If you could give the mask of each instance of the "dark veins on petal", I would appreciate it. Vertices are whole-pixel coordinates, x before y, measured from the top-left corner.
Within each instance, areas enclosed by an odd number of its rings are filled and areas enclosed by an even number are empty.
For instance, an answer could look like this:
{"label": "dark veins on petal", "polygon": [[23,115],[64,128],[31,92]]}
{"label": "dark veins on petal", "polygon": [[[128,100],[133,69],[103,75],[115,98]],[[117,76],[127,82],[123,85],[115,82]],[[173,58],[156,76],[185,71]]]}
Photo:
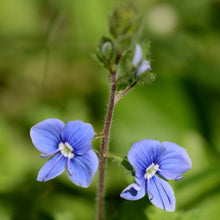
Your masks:
{"label": "dark veins on petal", "polygon": [[162,184],[160,183],[161,186],[167,197],[170,205],[172,204],[171,200],[166,191]]}
{"label": "dark veins on petal", "polygon": [[156,182],[158,182],[154,180],[156,179],[153,179],[154,183],[156,187],[161,201],[163,206],[163,209],[166,210],[165,207],[165,205],[161,195],[160,190],[159,190]]}

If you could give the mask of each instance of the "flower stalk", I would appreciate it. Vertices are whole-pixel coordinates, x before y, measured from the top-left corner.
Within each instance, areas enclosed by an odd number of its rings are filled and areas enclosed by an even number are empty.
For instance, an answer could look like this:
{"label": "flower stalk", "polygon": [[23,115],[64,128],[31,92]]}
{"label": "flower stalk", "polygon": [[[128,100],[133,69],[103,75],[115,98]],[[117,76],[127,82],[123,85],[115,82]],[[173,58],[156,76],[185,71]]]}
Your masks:
{"label": "flower stalk", "polygon": [[105,176],[106,160],[107,156],[106,155],[108,151],[109,145],[109,140],[110,128],[112,120],[115,105],[116,87],[117,72],[116,71],[111,74],[111,89],[109,103],[105,122],[104,127],[102,134],[103,134],[103,138],[101,144],[101,149],[99,159],[99,177],[98,181],[97,198],[97,220],[103,220],[105,211],[104,210],[105,188]]}
{"label": "flower stalk", "polygon": [[116,96],[115,100],[115,104],[125,95],[131,90],[132,90],[137,83],[137,81],[134,82],[134,83],[122,92]]}

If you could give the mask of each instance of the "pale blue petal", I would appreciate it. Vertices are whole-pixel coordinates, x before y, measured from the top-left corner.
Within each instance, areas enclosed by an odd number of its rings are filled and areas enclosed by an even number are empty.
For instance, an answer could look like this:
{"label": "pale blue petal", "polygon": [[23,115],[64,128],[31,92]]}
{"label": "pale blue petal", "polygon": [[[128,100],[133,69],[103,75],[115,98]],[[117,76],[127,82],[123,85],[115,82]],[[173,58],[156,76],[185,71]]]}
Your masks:
{"label": "pale blue petal", "polygon": [[149,186],[150,191],[148,195],[150,200],[152,204],[161,209],[172,212],[173,211],[175,210],[175,198],[173,190],[169,183],[165,181],[159,177],[155,176],[153,176],[150,180],[150,188]]}
{"label": "pale blue petal", "polygon": [[178,145],[174,143],[168,142],[162,142],[163,146],[167,149],[166,150],[162,157],[160,158],[159,163],[159,169],[162,170],[157,173],[167,179],[177,179],[182,176],[182,174],[192,168],[192,164],[190,159],[188,155],[186,150]]}
{"label": "pale blue petal", "polygon": [[83,187],[88,187],[90,184],[97,170],[98,166],[98,160],[97,156],[93,150],[89,150],[86,154],[80,156],[76,156],[71,159],[69,165],[68,169],[71,171],[67,173],[71,181],[77,185]]}
{"label": "pale blue petal", "polygon": [[57,119],[48,119],[41,122],[40,122],[31,128],[30,135],[33,143],[36,148],[41,152],[46,154],[51,152],[57,149],[59,144],[61,141],[60,137],[61,135],[62,130],[64,127],[64,123],[61,121]]}
{"label": "pale blue petal", "polygon": [[146,60],[144,60],[139,67],[137,71],[136,76],[138,76],[148,70],[151,71],[152,69],[150,65],[150,62]]}
{"label": "pale blue petal", "polygon": [[121,197],[127,200],[136,200],[140,199],[144,197],[146,193],[146,185],[144,184],[141,186],[140,187],[137,183],[133,183],[131,184],[123,190],[121,194],[120,193],[120,197]]}
{"label": "pale blue petal", "polygon": [[91,141],[94,136],[94,132],[93,128],[90,124],[77,120],[78,121],[73,121],[67,122],[63,130],[62,134],[62,138],[64,142],[68,142],[73,148],[74,150],[74,154],[81,155],[87,152],[92,147],[91,145]]}
{"label": "pale blue petal", "polygon": [[143,54],[142,56],[142,50],[140,45],[138,44],[135,45],[135,49],[134,56],[132,62],[133,65],[136,66],[139,64],[142,59]]}
{"label": "pale blue petal", "polygon": [[61,156],[63,155],[59,153],[53,157],[43,166],[39,172],[37,179],[39,181],[46,181],[56,177],[62,173],[65,169],[67,159],[63,156]]}
{"label": "pale blue petal", "polygon": [[136,144],[133,144],[129,152],[128,153],[128,159],[130,163],[135,169],[135,174],[136,178],[142,178],[145,174],[146,170],[152,163],[157,164],[158,161],[163,153],[164,153],[165,149],[159,141],[155,140],[146,139],[135,143]]}

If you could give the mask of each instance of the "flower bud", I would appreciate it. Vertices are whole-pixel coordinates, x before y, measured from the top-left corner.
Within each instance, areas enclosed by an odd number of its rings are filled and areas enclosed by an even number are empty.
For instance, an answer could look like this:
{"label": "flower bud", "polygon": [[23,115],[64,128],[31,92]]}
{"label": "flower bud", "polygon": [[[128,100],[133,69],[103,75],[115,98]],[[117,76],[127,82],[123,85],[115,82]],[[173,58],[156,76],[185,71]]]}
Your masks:
{"label": "flower bud", "polygon": [[151,71],[152,71],[152,69],[150,65],[150,62],[146,60],[142,61],[142,62],[137,71],[136,74],[137,77],[141,74],[148,70]]}
{"label": "flower bud", "polygon": [[140,45],[138,44],[136,44],[135,49],[134,56],[132,62],[133,65],[136,66],[140,63],[143,57],[142,53],[142,49]]}
{"label": "flower bud", "polygon": [[111,57],[113,53],[113,46],[111,42],[109,41],[107,41],[102,45],[101,50],[105,58],[107,59],[111,58]]}
{"label": "flower bud", "polygon": [[112,36],[120,41],[120,44],[126,44],[124,48],[130,47],[128,46],[131,45],[132,41],[137,35],[139,28],[140,30],[140,26],[141,20],[139,14],[138,16],[138,11],[134,5],[133,4],[129,4],[127,5],[123,5],[115,9],[109,21],[109,29]]}

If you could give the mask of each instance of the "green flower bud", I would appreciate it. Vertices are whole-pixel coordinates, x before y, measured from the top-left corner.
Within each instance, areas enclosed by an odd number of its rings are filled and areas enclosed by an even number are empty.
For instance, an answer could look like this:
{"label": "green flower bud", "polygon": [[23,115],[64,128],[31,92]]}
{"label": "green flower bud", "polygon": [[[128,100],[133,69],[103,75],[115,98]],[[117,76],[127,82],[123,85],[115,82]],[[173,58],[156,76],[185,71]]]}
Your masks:
{"label": "green flower bud", "polygon": [[138,12],[135,6],[131,4],[127,5],[126,5],[116,8],[110,18],[109,27],[110,25],[110,33],[111,33],[113,37],[117,38],[121,36],[122,35],[131,35],[135,33],[139,27],[140,23],[140,20],[137,12]]}

